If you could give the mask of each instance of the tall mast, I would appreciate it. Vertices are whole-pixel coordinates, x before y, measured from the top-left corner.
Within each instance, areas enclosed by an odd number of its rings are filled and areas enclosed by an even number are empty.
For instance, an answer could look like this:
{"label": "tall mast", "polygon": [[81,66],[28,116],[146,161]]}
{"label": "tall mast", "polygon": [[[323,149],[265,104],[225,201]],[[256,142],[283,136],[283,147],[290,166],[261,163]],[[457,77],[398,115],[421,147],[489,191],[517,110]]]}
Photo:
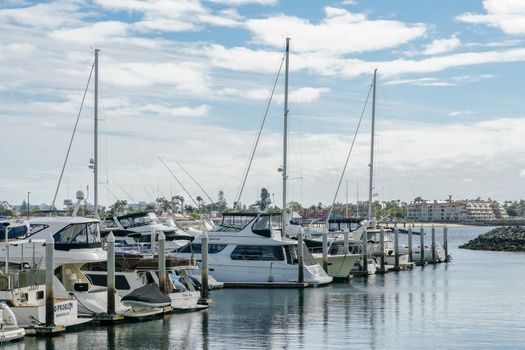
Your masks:
{"label": "tall mast", "polygon": [[286,214],[287,192],[287,138],[288,98],[288,84],[289,62],[289,46],[290,38],[286,37],[285,62],[285,70],[284,105],[284,114],[283,147],[283,170],[282,174],[283,178],[283,195],[282,218],[282,236],[285,237],[286,235],[287,213]]}
{"label": "tall mast", "polygon": [[95,49],[95,70],[94,93],[94,160],[93,164],[94,172],[94,215],[96,219],[99,219],[98,206],[98,56],[100,49]]}
{"label": "tall mast", "polygon": [[375,119],[376,95],[376,85],[377,69],[374,70],[373,85],[373,95],[372,112],[371,135],[371,145],[370,162],[369,166],[370,170],[369,179],[369,191],[368,220],[370,221],[372,218],[372,209],[373,187],[373,171],[374,153]]}

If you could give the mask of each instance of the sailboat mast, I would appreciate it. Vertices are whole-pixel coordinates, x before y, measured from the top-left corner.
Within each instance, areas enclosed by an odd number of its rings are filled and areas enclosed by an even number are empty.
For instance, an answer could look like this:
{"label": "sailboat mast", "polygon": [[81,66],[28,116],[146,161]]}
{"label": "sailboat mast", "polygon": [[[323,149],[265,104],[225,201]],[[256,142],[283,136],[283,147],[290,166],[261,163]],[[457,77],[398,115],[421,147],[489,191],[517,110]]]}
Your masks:
{"label": "sailboat mast", "polygon": [[287,192],[287,141],[288,115],[288,85],[289,63],[289,46],[290,38],[286,37],[285,66],[285,76],[284,99],[284,119],[283,142],[283,169],[282,173],[283,179],[283,195],[282,218],[282,236],[285,238],[286,234],[287,212],[286,214]]}
{"label": "sailboat mast", "polygon": [[94,92],[94,161],[93,165],[94,171],[94,215],[96,219],[99,219],[98,206],[98,71],[98,56],[100,49],[95,49],[95,69]]}
{"label": "sailboat mast", "polygon": [[370,221],[372,218],[372,209],[373,187],[373,183],[374,149],[375,123],[375,118],[376,96],[376,85],[377,69],[374,70],[373,85],[373,96],[372,111],[371,134],[371,145],[370,162],[369,166],[370,170],[369,179],[369,193],[368,214],[368,220]]}

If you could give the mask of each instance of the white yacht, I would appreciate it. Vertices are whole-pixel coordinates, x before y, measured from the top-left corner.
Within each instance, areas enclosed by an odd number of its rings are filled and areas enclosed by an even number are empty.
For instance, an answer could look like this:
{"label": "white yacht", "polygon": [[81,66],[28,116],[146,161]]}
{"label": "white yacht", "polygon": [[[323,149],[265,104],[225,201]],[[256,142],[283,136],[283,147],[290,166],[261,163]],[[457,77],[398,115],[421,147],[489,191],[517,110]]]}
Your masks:
{"label": "white yacht", "polygon": [[[147,212],[138,212],[114,217],[113,220],[117,229],[135,232],[142,235],[138,238],[139,242],[148,243],[152,241],[152,235],[157,234],[162,231],[166,238],[166,250],[177,249],[185,245],[187,241],[192,240],[194,236],[187,233],[178,227],[170,226],[160,223],[155,213]],[[105,229],[111,229],[109,226]]]}
{"label": "white yacht", "polygon": [[[280,215],[261,213],[224,213],[221,224],[209,231],[208,264],[209,270],[219,282],[224,282],[225,286],[287,286],[298,285],[297,242],[281,240]],[[332,279],[313,258],[306,248],[304,251],[304,282],[309,285],[320,285],[330,283]],[[202,235],[198,235],[193,242],[189,243],[174,254],[179,257],[201,259],[201,243]]]}
{"label": "white yacht", "polygon": [[[74,297],[78,302],[78,314],[83,315],[89,315],[107,312],[107,289],[94,286],[81,270],[81,266],[90,262],[107,261],[107,253],[102,248],[100,237],[100,220],[78,217],[42,217],[29,220],[30,230],[27,235],[28,241],[43,240],[52,235],[55,242],[55,296],[60,297]],[[41,269],[45,269],[45,247],[41,244],[25,244],[18,249],[12,249],[9,254],[10,261],[29,265]],[[120,297],[116,297],[116,313],[122,313],[129,309],[121,303]],[[5,258],[5,248],[0,254]]]}

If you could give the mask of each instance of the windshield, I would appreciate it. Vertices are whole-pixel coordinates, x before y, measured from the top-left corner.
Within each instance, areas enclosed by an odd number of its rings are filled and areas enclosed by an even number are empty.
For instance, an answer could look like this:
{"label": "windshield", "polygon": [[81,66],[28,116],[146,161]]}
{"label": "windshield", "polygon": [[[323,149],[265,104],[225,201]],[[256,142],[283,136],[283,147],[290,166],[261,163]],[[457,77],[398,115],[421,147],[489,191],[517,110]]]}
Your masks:
{"label": "windshield", "polygon": [[228,216],[230,215],[225,215],[220,226],[234,229],[241,230],[249,224],[250,222],[254,220],[255,216],[250,216],[234,215]]}
{"label": "windshield", "polygon": [[61,230],[53,236],[56,244],[86,244],[101,243],[100,234],[99,222],[92,222],[90,223],[70,224]]}

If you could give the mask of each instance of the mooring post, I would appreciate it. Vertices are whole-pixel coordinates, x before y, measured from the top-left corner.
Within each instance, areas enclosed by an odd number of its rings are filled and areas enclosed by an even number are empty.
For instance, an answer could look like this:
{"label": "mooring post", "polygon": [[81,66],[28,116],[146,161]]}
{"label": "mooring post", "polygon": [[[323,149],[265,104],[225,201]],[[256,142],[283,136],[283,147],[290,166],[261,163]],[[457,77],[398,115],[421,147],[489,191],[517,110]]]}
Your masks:
{"label": "mooring post", "polygon": [[432,258],[432,262],[435,263],[437,262],[436,255],[436,244],[435,229],[435,225],[432,225],[431,232],[431,240]]}
{"label": "mooring post", "polygon": [[107,239],[107,315],[115,315],[115,297],[116,293],[115,284],[115,237],[111,231]]}
{"label": "mooring post", "polygon": [[382,272],[386,272],[385,265],[385,248],[384,243],[385,245],[384,227],[381,227],[380,230],[380,268]]}
{"label": "mooring post", "polygon": [[54,271],[55,267],[54,250],[55,245],[53,236],[50,233],[46,241],[46,250],[45,248],[46,256],[46,270],[45,274],[46,288],[46,292],[45,325],[48,327],[55,327],[55,309],[54,305],[55,301],[54,288]]}
{"label": "mooring post", "polygon": [[345,231],[343,234],[344,240],[344,252],[345,254],[349,254],[349,232]]}
{"label": "mooring post", "polygon": [[304,264],[303,260],[304,256],[303,249],[303,234],[304,233],[300,232],[297,234],[298,242],[298,247],[297,251],[298,259],[298,283],[303,283],[304,281]]}
{"label": "mooring post", "polygon": [[395,271],[400,270],[399,253],[399,230],[397,224],[394,228],[394,237],[395,261]]}
{"label": "mooring post", "polygon": [[443,231],[443,245],[445,256],[445,261],[447,262],[449,261],[448,248],[448,227],[446,226],[444,226]]}
{"label": "mooring post", "polygon": [[412,230],[412,226],[409,226],[408,231],[408,258],[409,262],[413,262],[413,247]]}
{"label": "mooring post", "polygon": [[152,254],[154,254],[155,250],[156,233],[156,232],[157,231],[153,230],[150,237],[150,249]]}
{"label": "mooring post", "polygon": [[322,251],[323,257],[322,255],[323,268],[327,274],[328,272],[328,251],[327,232],[325,231],[323,232],[322,241]]}
{"label": "mooring post", "polygon": [[205,229],[202,234],[201,245],[201,300],[204,301],[208,300],[208,242],[208,233]]}
{"label": "mooring post", "polygon": [[367,246],[367,229],[365,228],[363,232],[362,238],[363,250],[363,273],[366,274],[368,273],[368,265]]}
{"label": "mooring post", "polygon": [[166,238],[164,232],[160,231],[158,238],[158,260],[159,282],[159,288],[163,293],[167,293],[166,286],[166,257],[165,244]]}
{"label": "mooring post", "polygon": [[[3,223],[5,234],[5,277],[7,278],[7,282],[8,284],[7,288],[9,288],[9,279],[8,275],[9,259],[10,259],[9,254],[9,248],[8,237],[9,227],[7,226],[11,225],[7,222],[5,222]],[[23,265],[23,260],[22,263]]]}
{"label": "mooring post", "polygon": [[420,264],[422,267],[425,263],[425,249],[424,238],[425,234],[423,226],[421,226],[420,229],[420,250],[419,248],[420,254]]}

